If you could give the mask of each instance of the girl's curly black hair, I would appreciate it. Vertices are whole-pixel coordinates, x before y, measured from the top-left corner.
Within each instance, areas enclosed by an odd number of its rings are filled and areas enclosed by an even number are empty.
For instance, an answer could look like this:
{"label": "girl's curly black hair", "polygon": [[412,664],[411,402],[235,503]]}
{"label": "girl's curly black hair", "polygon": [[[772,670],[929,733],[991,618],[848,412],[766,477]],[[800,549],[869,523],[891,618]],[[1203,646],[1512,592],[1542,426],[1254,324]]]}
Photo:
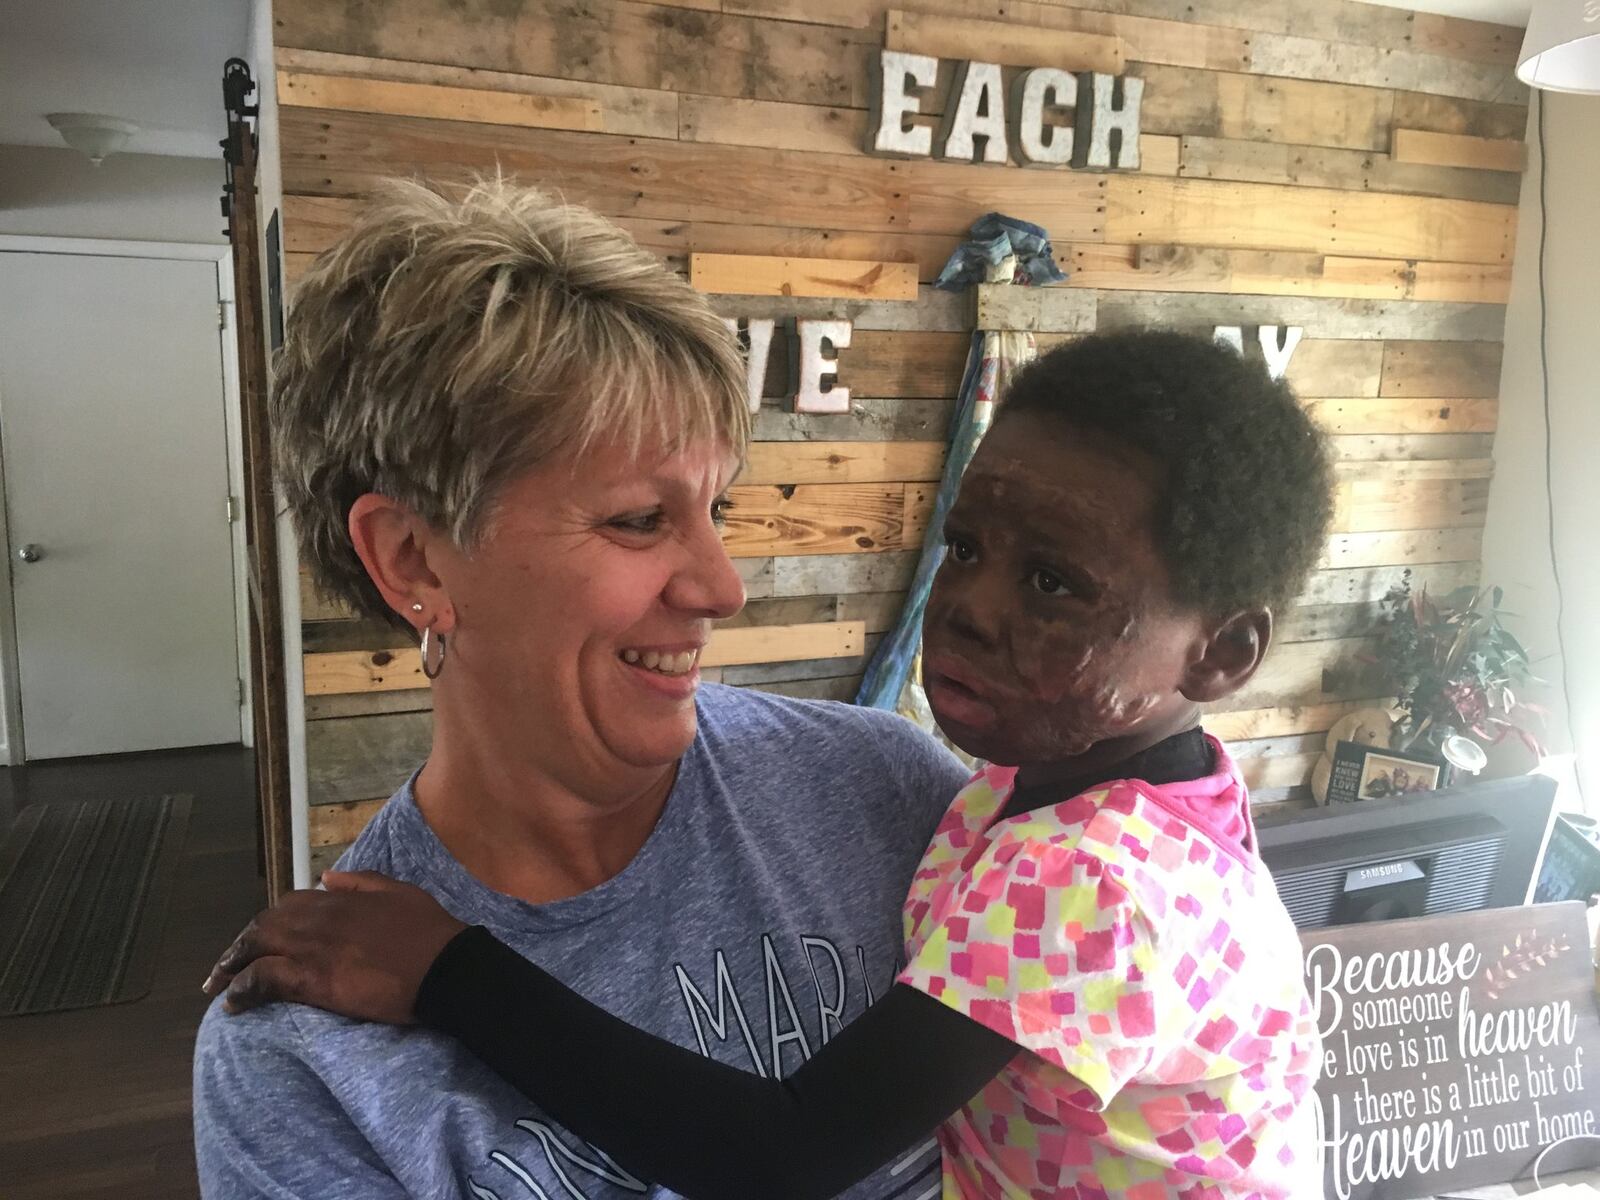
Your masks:
{"label": "girl's curly black hair", "polygon": [[1042,355],[1017,373],[996,417],[1025,412],[1053,415],[1072,425],[1109,434],[1153,457],[1165,474],[1165,488],[1156,513],[1156,540],[1171,572],[1174,600],[1218,616],[1257,606],[1279,609],[1295,598],[1321,554],[1331,515],[1333,475],[1326,439],[1303,410],[1287,383],[1270,379],[1263,364],[1205,337],[1162,330],[1141,330],[1090,335]]}

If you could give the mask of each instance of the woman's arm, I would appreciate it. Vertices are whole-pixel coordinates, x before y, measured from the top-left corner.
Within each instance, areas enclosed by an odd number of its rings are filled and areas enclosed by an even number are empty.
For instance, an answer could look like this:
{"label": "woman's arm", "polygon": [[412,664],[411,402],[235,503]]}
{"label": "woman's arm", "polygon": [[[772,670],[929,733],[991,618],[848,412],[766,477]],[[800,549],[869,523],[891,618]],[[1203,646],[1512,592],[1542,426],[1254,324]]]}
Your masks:
{"label": "woman's arm", "polygon": [[786,1080],[767,1079],[711,1060],[637,1029],[584,999],[480,928],[465,929],[422,890],[366,874],[329,877],[330,892],[296,893],[256,919],[218,964],[206,990],[227,993],[230,1012],[281,999],[309,1004],[355,1017],[396,1022],[415,1018],[454,1037],[576,1135],[588,1140],[635,1173],[697,1200],[830,1197],[926,1136],[984,1086],[1019,1052],[1018,1045],[909,986],[897,985]]}

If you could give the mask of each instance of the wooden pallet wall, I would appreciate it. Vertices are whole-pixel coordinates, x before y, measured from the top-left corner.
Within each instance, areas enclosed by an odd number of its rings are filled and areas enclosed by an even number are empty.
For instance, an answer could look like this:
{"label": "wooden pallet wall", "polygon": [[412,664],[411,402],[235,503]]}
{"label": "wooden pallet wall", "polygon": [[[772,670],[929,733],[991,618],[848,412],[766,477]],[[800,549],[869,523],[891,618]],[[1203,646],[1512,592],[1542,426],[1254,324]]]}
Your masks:
{"label": "wooden pallet wall", "polygon": [[[1211,721],[1242,758],[1260,803],[1300,803],[1326,729],[1364,697],[1326,690],[1324,671],[1360,648],[1380,596],[1407,570],[1437,589],[1475,580],[1491,461],[1504,306],[1509,286],[1527,97],[1512,75],[1520,31],[1343,0],[694,0],[665,4],[622,0],[277,0],[275,18],[285,201],[285,260],[291,281],[347,227],[363,193],[385,175],[453,177],[499,169],[599,209],[736,316],[850,316],[856,328],[838,373],[855,398],[847,415],[790,412],[785,339],[775,338],[750,471],[739,484],[729,538],[752,600],[716,643],[721,680],[796,696],[850,698],[870,651],[895,619],[929,513],[973,317],[973,302],[928,287],[972,220],[993,209],[1045,225],[1069,279],[1008,317],[1047,343],[1091,330],[1157,323],[1205,331],[1216,325],[1295,324],[1306,330],[1288,373],[1308,409],[1332,432],[1339,465],[1338,515],[1322,561],[1259,678]],[[1145,80],[1140,172],[1098,173],[876,158],[866,155],[870,66],[884,46],[1003,62],[1008,76],[1078,35],[1121,44],[1128,74]],[[430,698],[401,639],[306,596],[305,627],[311,834],[316,861],[330,860],[427,750]],[[945,61],[928,112],[941,111],[954,65]]]}

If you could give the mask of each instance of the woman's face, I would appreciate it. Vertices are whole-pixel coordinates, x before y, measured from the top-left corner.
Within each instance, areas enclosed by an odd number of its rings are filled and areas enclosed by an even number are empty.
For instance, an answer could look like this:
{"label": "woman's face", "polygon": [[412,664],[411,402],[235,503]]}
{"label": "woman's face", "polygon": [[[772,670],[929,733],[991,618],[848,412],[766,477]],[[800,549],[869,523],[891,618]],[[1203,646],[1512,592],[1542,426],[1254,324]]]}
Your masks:
{"label": "woman's face", "polygon": [[999,419],[975,454],[945,525],[949,549],[932,588],[924,624],[924,676],[929,704],[942,729],[963,750],[998,764],[1024,766],[1064,763],[1101,741],[1131,733],[1142,723],[1186,703],[1176,692],[1194,647],[1205,642],[1200,620],[1171,603],[1168,572],[1154,542],[1154,517],[1160,485],[1154,461],[1109,437],[1078,431],[1057,419],[1023,413]]}
{"label": "woman's face", "polygon": [[592,447],[579,461],[567,458],[544,464],[512,484],[492,514],[484,544],[468,554],[447,546],[434,566],[454,612],[446,666],[436,688],[492,729],[517,731],[514,747],[577,786],[615,777],[618,769],[662,768],[677,761],[694,738],[699,656],[715,620],[734,615],[744,605],[744,586],[721,542],[720,520],[738,458],[725,444],[703,444],[671,455],[635,457],[615,446]]}

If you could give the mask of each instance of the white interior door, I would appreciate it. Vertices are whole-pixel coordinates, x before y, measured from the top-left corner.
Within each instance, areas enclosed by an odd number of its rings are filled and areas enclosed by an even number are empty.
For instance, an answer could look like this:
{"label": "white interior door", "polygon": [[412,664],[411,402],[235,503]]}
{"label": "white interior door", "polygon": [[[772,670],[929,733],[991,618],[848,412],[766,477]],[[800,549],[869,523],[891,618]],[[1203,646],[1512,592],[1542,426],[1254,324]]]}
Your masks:
{"label": "white interior door", "polygon": [[217,270],[215,262],[4,251],[0,256],[0,457],[3,461],[24,748],[29,760],[232,742],[240,740],[238,668]]}

